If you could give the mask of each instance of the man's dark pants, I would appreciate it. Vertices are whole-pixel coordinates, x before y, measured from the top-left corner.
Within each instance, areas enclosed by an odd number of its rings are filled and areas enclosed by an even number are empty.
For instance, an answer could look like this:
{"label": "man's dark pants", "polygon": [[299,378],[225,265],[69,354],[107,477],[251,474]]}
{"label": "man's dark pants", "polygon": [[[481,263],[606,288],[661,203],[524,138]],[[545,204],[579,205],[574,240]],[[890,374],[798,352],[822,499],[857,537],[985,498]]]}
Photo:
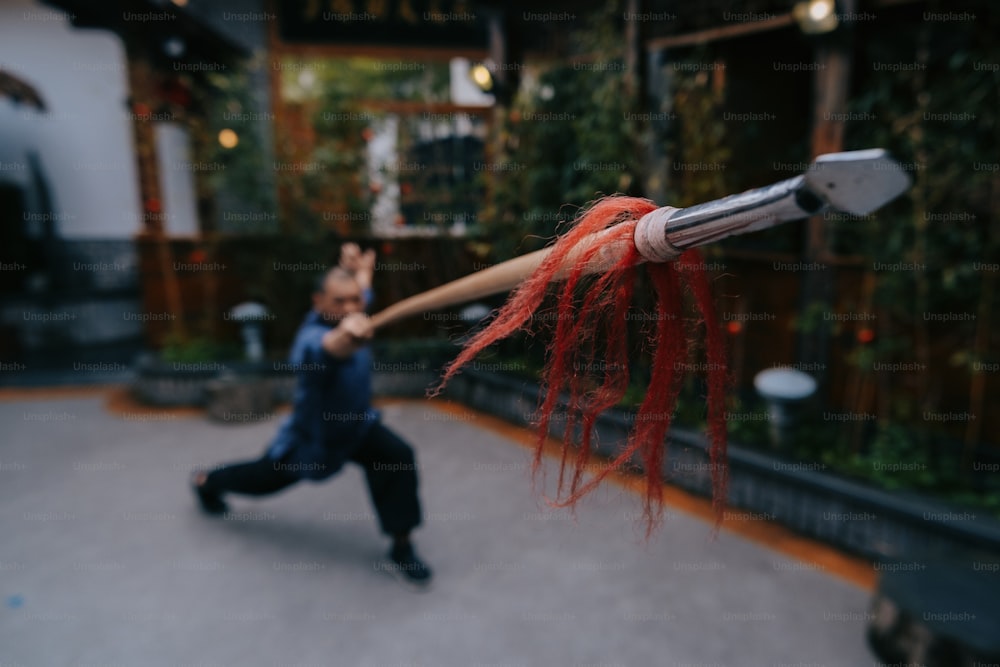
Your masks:
{"label": "man's dark pants", "polygon": [[[410,446],[380,422],[375,422],[349,459],[364,468],[370,495],[383,532],[389,535],[406,534],[421,523],[421,511],[417,494],[418,479],[414,454]],[[294,484],[300,480],[300,476],[279,461],[268,458],[266,454],[258,460],[233,464],[214,470],[209,474],[203,487],[205,491],[216,494],[233,493],[256,496],[274,493]]]}

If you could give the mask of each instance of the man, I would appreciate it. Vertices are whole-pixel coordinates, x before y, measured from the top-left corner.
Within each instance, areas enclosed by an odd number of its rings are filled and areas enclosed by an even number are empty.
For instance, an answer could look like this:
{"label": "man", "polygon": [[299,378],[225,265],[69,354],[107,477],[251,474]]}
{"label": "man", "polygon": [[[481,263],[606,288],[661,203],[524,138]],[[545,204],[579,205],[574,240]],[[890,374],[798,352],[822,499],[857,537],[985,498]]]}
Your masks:
{"label": "man", "polygon": [[410,531],[421,523],[421,511],[417,494],[417,466],[412,448],[381,423],[379,415],[371,406],[372,355],[367,345],[375,332],[364,310],[373,299],[371,286],[375,262],[374,250],[362,253],[356,244],[347,244],[341,249],[341,263],[322,276],[312,297],[313,307],[298,331],[290,353],[290,361],[298,376],[291,415],[281,426],[276,437],[261,458],[194,473],[192,485],[203,512],[223,515],[228,509],[223,497],[226,492],[257,496],[275,493],[303,479],[323,480],[338,472],[347,460],[364,467],[370,495],[383,531],[393,539],[386,568],[404,581],[421,586],[430,582],[431,570],[418,558],[410,541]]}

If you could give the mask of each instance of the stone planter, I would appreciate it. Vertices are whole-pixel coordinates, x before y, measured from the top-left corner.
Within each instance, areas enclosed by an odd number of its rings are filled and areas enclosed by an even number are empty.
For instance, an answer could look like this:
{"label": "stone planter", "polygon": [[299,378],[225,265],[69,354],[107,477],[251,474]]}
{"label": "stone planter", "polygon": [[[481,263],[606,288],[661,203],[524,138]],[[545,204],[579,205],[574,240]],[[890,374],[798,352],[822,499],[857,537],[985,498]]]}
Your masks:
{"label": "stone planter", "polygon": [[217,362],[199,362],[195,363],[167,362],[158,359],[152,355],[142,355],[135,363],[135,377],[132,383],[132,393],[141,401],[147,404],[162,407],[200,406],[205,404],[207,384],[228,368],[225,364]]}
{"label": "stone planter", "polygon": [[132,383],[132,393],[142,402],[159,407],[208,406],[210,400],[247,382],[255,387],[254,391],[258,398],[254,399],[254,406],[261,406],[262,397],[265,393],[270,404],[290,401],[294,386],[294,374],[281,369],[282,364],[267,362],[165,362],[152,355],[142,355],[135,364],[135,376]]}
{"label": "stone planter", "polygon": [[228,423],[245,423],[269,420],[276,405],[275,392],[270,378],[259,374],[253,375],[239,375],[232,373],[225,373],[207,383],[206,390],[206,411],[209,417],[217,421]]}
{"label": "stone planter", "polygon": [[[210,415],[217,418],[224,412],[253,412],[267,405],[287,403],[292,400],[296,383],[295,374],[285,361],[248,362],[244,361],[166,362],[149,353],[137,358],[132,386],[133,394],[144,403],[161,407],[193,406],[210,408]],[[373,373],[373,389],[376,395],[423,397],[428,389],[440,379],[440,369],[454,354],[456,347],[449,341],[423,341],[380,342],[375,345]]]}

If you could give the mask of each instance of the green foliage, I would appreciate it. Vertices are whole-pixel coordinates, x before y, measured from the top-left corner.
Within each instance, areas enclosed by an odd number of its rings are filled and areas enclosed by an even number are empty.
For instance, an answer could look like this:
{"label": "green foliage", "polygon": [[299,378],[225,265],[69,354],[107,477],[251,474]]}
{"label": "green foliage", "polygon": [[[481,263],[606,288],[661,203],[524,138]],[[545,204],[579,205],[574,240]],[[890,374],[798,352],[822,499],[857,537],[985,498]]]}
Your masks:
{"label": "green foliage", "polygon": [[844,456],[845,452],[831,453],[825,457],[827,464],[851,474],[865,478],[888,490],[915,489],[931,492],[951,491],[950,484],[955,481],[955,471],[937,466],[929,457],[927,448],[919,444],[915,437],[897,424],[885,423],[879,427],[876,434],[869,444],[867,451]]}
{"label": "green foliage", "polygon": [[623,40],[614,17],[620,14],[609,4],[605,13],[594,16],[590,28],[574,32],[575,47],[581,55],[578,63],[534,67],[538,75],[520,91],[500,131],[503,149],[497,161],[507,167],[499,169],[492,195],[481,217],[495,243],[495,255],[505,258],[537,249],[556,233],[560,224],[575,217],[579,207],[603,194],[630,193],[638,181],[639,169],[635,122],[629,112],[635,109],[622,59],[616,56]]}
{"label": "green foliage", "polygon": [[[678,396],[671,422],[672,427],[691,429],[702,429],[705,425],[707,404],[705,388],[699,378],[688,377],[684,381]],[[623,397],[619,403],[619,407],[626,410],[637,410],[646,397],[648,389],[648,382],[641,374],[633,373],[633,377]],[[639,374],[639,378],[634,377]]]}
{"label": "green foliage", "polygon": [[[864,43],[857,57],[863,62],[904,62],[916,65],[897,72],[866,66],[857,87],[860,93],[851,100],[850,117],[861,120],[847,124],[848,147],[883,146],[902,162],[913,179],[913,188],[905,197],[866,219],[831,223],[836,251],[864,256],[868,268],[878,274],[873,300],[879,319],[878,336],[871,345],[852,354],[851,362],[869,374],[875,362],[919,362],[925,364],[909,391],[892,391],[893,414],[880,416],[892,419],[926,438],[932,435],[919,417],[921,410],[938,409],[942,398],[936,386],[951,367],[964,367],[971,382],[974,363],[994,355],[1000,341],[993,326],[986,338],[977,338],[979,321],[1000,308],[1000,292],[983,288],[994,277],[976,267],[1000,261],[1000,243],[994,202],[1000,187],[995,170],[981,168],[996,163],[995,147],[1000,136],[1000,77],[993,67],[984,69],[978,65],[1000,61],[1000,45],[978,33],[978,25],[925,23],[889,38]],[[928,322],[928,314],[951,313],[963,315],[943,326]],[[933,350],[950,347],[955,351],[943,363]]]}
{"label": "green foliage", "polygon": [[420,368],[435,372],[440,370],[455,357],[459,349],[458,345],[453,341],[443,338],[400,338],[402,339],[376,340],[373,344],[375,357],[381,363],[394,363],[417,364]]}
{"label": "green foliage", "polygon": [[[329,110],[333,112],[347,111],[358,100],[415,101],[429,103],[449,102],[449,65],[445,62],[405,62],[398,59],[384,61],[373,57],[355,56],[338,58],[287,60],[287,66],[282,72],[282,86],[288,96],[293,100],[318,99],[334,104]],[[338,122],[327,119],[324,123]]]}
{"label": "green foliage", "polygon": [[[908,316],[905,297],[912,297],[918,277],[927,276],[927,307],[954,309],[955,302],[974,303],[979,280],[970,260],[997,252],[999,239],[991,238],[989,197],[994,174],[973,168],[976,164],[992,162],[997,134],[997,100],[994,74],[972,72],[971,61],[988,55],[966,51],[954,54],[947,63],[928,63],[934,79],[926,83],[920,73],[872,73],[868,91],[853,100],[852,113],[879,121],[852,124],[848,126],[849,145],[887,147],[904,163],[915,182],[910,195],[866,220],[833,224],[838,251],[849,253],[860,252],[882,264],[909,263],[926,266],[926,270],[886,272],[880,275],[879,300],[902,316]],[[933,120],[952,116],[959,120]]]}
{"label": "green foliage", "polygon": [[766,450],[771,448],[766,408],[760,400],[753,402],[744,401],[738,396],[732,396],[729,401],[727,420],[727,432],[729,437],[734,443]]}
{"label": "green foliage", "polygon": [[[729,132],[730,123],[723,121],[723,98],[721,93],[712,89],[709,72],[699,71],[677,76],[674,106],[677,117],[677,138],[668,143],[668,152],[679,162],[704,165],[729,165],[733,155],[733,142]],[[708,201],[731,194],[724,169],[708,169],[696,171],[684,170],[673,188],[675,195],[669,199],[678,207],[685,207]],[[692,63],[704,62],[705,54],[697,52],[687,59]],[[684,61],[677,63],[682,73]]]}
{"label": "green foliage", "polygon": [[[271,123],[272,115],[262,111],[265,107],[261,100],[254,98],[255,88],[262,85],[267,75],[265,58],[257,57],[238,69],[206,73],[206,79],[212,90],[205,119],[195,143],[197,156],[196,163],[222,166],[208,169],[204,172],[206,186],[215,193],[223,192],[244,207],[263,214],[259,223],[241,223],[240,231],[273,231],[276,205],[274,183],[270,176],[273,172],[272,153],[265,143],[265,127]],[[239,139],[237,145],[229,149],[218,142],[219,133],[226,129],[234,131]]]}
{"label": "green foliage", "polygon": [[854,451],[840,429],[817,415],[806,412],[797,426],[793,427],[788,444],[780,451],[776,451],[771,440],[765,405],[758,399],[744,405],[736,398],[730,412],[738,416],[728,421],[729,435],[733,443],[799,462],[823,463],[827,473],[843,475],[889,491],[917,492],[946,501],[981,507],[1000,516],[1000,503],[997,494],[984,493],[967,473],[963,476],[961,459],[957,448],[946,450],[931,445],[927,438],[899,423],[884,420],[873,426],[873,434],[862,451]]}
{"label": "green foliage", "polygon": [[[278,174],[284,189],[289,192],[287,229],[316,238],[329,231],[344,235],[367,234],[376,215],[381,223],[426,225],[428,212],[441,227],[473,217],[481,198],[481,185],[459,175],[462,160],[474,154],[482,161],[482,149],[479,141],[455,129],[466,120],[482,129],[483,120],[457,113],[428,113],[437,105],[450,103],[450,71],[448,62],[434,61],[409,62],[368,57],[343,57],[319,59],[287,59],[282,62],[281,89],[289,104],[292,131],[281,158],[308,168]],[[380,173],[370,172],[369,149],[373,140],[383,141],[391,135],[396,159],[393,166],[379,165]],[[377,199],[384,184],[399,185],[399,215],[392,221],[383,218],[393,212]],[[451,123],[452,135],[441,136],[442,125]],[[427,136],[433,125],[433,139]]]}
{"label": "green foliage", "polygon": [[236,343],[223,344],[206,337],[183,338],[178,336],[168,335],[165,339],[159,354],[161,360],[168,363],[193,363],[240,359],[243,355],[242,349]]}

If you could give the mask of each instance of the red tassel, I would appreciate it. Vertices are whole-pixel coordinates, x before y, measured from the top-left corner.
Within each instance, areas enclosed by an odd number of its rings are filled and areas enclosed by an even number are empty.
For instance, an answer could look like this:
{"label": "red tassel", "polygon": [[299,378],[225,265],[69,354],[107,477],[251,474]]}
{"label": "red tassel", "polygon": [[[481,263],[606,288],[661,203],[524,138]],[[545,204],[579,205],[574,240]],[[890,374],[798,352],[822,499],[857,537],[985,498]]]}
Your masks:
{"label": "red tassel", "polygon": [[[692,295],[704,327],[708,396],[707,416],[716,527],[720,526],[727,488],[726,431],[724,401],[726,385],[725,342],[713,305],[710,285],[697,251],[687,251],[675,263],[645,264],[656,294],[655,327],[648,342],[653,353],[650,385],[635,417],[636,422],[622,450],[585,480],[597,416],[620,401],[629,385],[629,347],[626,334],[636,275],[643,260],[632,244],[611,269],[597,276],[584,276],[584,268],[605,244],[596,244],[580,253],[559,288],[555,313],[538,313],[569,252],[588,236],[608,229],[607,243],[620,239],[631,240],[638,219],[658,207],[649,200],[616,196],[599,200],[579,218],[570,231],[559,239],[540,267],[515,290],[487,327],[472,336],[456,359],[447,366],[440,384],[431,391],[434,396],[463,367],[489,345],[518,331],[529,331],[537,315],[554,333],[542,378],[543,395],[537,418],[538,436],[534,455],[533,474],[541,468],[543,447],[561,391],[569,394],[556,498],[550,501],[554,506],[571,507],[612,473],[638,457],[645,472],[644,506],[647,538],[662,519],[663,468],[666,452],[666,438],[689,359],[697,352],[696,336],[687,336],[681,298],[685,287]],[[571,463],[574,435],[579,428],[580,437]]]}

